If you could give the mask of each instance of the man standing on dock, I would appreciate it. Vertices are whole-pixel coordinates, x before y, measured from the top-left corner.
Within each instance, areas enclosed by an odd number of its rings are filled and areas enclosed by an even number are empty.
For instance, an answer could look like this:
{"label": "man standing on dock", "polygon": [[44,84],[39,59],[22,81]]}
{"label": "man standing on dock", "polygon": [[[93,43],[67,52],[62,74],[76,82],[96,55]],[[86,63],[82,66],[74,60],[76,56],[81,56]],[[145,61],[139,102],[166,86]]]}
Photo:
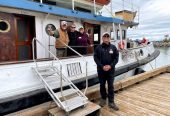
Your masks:
{"label": "man standing on dock", "polygon": [[[108,105],[111,109],[112,108],[117,111],[119,109],[116,105],[114,101],[114,87],[113,85],[114,81],[115,65],[117,64],[119,57],[119,53],[117,49],[114,45],[110,44],[110,34],[108,32],[104,32],[102,37],[103,43],[97,46],[94,52],[94,59],[97,65],[98,77],[99,77],[100,89],[101,98],[100,102],[100,106],[102,106],[106,105],[106,99],[108,96]],[[108,88],[108,94],[107,94],[105,85],[106,83],[107,80]]]}

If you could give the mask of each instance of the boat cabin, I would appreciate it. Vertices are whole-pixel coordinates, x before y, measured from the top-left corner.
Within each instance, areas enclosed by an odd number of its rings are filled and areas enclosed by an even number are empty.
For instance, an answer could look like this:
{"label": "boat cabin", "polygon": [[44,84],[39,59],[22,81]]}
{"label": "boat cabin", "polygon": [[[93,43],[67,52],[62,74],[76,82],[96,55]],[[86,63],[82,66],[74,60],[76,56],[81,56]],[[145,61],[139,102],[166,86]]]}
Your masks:
{"label": "boat cabin", "polygon": [[[8,61],[8,62],[28,60],[32,60],[33,58],[32,51],[33,53],[32,46],[32,40],[34,37],[42,43],[49,50],[54,54],[56,54],[56,50],[54,45],[55,43],[55,37],[49,36],[46,29],[50,25],[55,29],[60,28],[60,22],[64,20],[68,22],[68,26],[74,22],[76,26],[77,31],[82,25],[90,37],[90,41],[93,46],[87,46],[88,50],[87,55],[93,53],[94,49],[97,45],[101,43],[101,37],[102,33],[106,32],[110,32],[111,38],[111,43],[116,45],[118,48],[118,44],[121,39],[126,40],[127,30],[130,25],[123,24],[126,22],[122,19],[114,18],[110,17],[106,17],[94,14],[94,7],[98,11],[105,5],[109,4],[110,0],[96,0],[95,2],[92,0],[74,0],[74,2],[71,0],[39,0],[41,1],[35,0],[26,0],[20,1],[20,4],[15,3],[10,5],[11,0],[6,0],[0,4],[0,10],[1,8],[0,15],[0,62],[4,62]],[[44,58],[51,58],[50,54],[43,49],[39,44],[35,43],[34,53],[35,51],[35,57],[39,59]],[[27,4],[32,7],[28,7],[24,4]],[[125,47],[126,49],[126,44]]]}

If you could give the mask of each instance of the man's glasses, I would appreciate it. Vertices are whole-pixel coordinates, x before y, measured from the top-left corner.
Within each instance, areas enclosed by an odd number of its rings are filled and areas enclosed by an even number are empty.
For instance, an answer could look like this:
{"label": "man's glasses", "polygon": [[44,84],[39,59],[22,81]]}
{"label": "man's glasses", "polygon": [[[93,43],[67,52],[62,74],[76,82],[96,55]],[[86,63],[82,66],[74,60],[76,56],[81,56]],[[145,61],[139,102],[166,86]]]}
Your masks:
{"label": "man's glasses", "polygon": [[109,36],[107,35],[105,35],[102,37],[109,38]]}
{"label": "man's glasses", "polygon": [[66,27],[68,25],[66,24],[62,25],[62,26]]}

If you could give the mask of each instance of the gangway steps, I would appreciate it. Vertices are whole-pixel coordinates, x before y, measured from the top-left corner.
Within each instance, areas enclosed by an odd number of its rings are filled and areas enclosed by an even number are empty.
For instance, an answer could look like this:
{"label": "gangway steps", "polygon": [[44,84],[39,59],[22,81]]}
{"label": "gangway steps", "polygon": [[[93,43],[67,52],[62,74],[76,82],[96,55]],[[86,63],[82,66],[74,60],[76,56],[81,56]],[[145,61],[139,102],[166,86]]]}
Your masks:
{"label": "gangway steps", "polygon": [[[88,102],[88,98],[76,87],[75,86],[69,79],[62,74],[63,75],[59,75],[62,73],[56,68],[58,67],[52,66],[44,66],[40,67],[37,67],[33,68],[44,85],[44,86],[50,95],[59,107],[68,112],[82,106],[85,106]],[[60,90],[59,92],[55,92],[54,90],[54,88],[55,90],[57,85]],[[64,89],[63,91],[63,87],[67,87]],[[62,86],[62,87],[59,86],[63,85]],[[61,82],[62,80],[62,84]]]}
{"label": "gangway steps", "polygon": [[62,90],[64,91],[61,93],[62,92],[58,92],[54,94],[60,98],[62,97],[62,94],[63,93],[63,96],[68,96],[73,94],[77,92],[77,90],[70,88],[71,89]]}
{"label": "gangway steps", "polygon": [[77,97],[72,98],[62,102],[66,107],[67,105],[66,110],[68,110],[69,111],[77,108],[83,106],[88,103],[86,99],[85,98],[81,96],[77,96]]}
{"label": "gangway steps", "polygon": [[56,73],[56,71],[43,71],[45,72],[41,72],[39,73],[43,76],[48,76],[52,75]]}

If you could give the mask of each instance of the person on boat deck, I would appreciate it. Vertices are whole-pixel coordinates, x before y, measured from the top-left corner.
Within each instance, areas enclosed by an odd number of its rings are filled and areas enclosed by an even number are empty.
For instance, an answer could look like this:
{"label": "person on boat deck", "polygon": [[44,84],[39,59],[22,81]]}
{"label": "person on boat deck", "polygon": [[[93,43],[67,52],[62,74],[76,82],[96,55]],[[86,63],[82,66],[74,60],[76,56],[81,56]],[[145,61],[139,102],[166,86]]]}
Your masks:
{"label": "person on boat deck", "polygon": [[[74,29],[76,29],[76,26],[73,22],[70,27],[70,30],[68,31],[69,41],[68,45],[72,48],[77,51],[77,46],[76,48],[77,45],[77,43],[78,31]],[[68,48],[67,50],[67,54],[68,56],[75,55],[77,54]]]}
{"label": "person on boat deck", "polygon": [[[118,62],[119,57],[119,53],[116,47],[110,43],[110,34],[108,32],[104,32],[102,37],[103,43],[97,46],[94,52],[94,61],[95,61],[97,65],[97,69],[98,75],[100,86],[100,92],[101,96],[100,105],[102,108],[105,104],[106,106],[106,99],[108,96],[108,106],[113,109],[115,110],[119,110],[119,109],[116,105],[114,101],[114,85],[113,87],[114,80],[115,66]],[[105,85],[107,80],[108,90],[108,94],[107,94]]]}
{"label": "person on boat deck", "polygon": [[79,33],[77,39],[77,44],[79,47],[78,46],[77,51],[81,54],[87,54],[87,48],[89,44],[90,46],[90,42],[87,34],[85,33],[84,28],[85,27],[80,27],[79,29]]}
{"label": "person on boat deck", "polygon": [[69,41],[67,30],[67,22],[65,21],[61,21],[60,24],[60,28],[55,31],[49,30],[47,31],[49,31],[49,35],[54,36],[56,39],[57,37],[55,44],[56,51],[57,53],[57,57],[66,57],[67,55],[67,47],[62,43],[66,43],[64,44],[68,45]]}

